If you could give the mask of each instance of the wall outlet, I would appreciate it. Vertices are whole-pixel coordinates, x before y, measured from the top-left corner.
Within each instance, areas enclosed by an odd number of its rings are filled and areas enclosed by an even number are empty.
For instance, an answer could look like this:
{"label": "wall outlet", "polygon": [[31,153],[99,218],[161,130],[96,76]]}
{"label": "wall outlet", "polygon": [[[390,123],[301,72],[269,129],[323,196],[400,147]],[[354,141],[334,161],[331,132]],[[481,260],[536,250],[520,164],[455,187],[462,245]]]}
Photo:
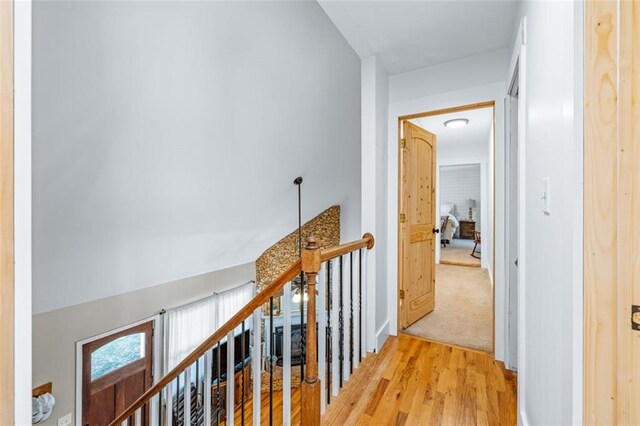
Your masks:
{"label": "wall outlet", "polygon": [[68,413],[68,414],[58,419],[57,424],[59,426],[71,426],[72,424],[72,413]]}

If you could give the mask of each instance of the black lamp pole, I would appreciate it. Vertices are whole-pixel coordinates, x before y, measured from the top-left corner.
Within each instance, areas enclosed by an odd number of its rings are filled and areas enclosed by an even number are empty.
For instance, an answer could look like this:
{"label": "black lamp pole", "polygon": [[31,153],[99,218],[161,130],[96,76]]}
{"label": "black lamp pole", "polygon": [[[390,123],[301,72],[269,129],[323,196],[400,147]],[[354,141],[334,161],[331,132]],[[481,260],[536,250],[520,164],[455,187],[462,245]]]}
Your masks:
{"label": "black lamp pole", "polygon": [[[304,380],[304,363],[305,359],[306,343],[304,325],[304,273],[301,271],[299,279],[300,281],[299,289],[300,293],[300,327],[302,350],[300,363],[301,369],[301,381]],[[298,187],[298,247],[299,257],[301,257],[302,251],[302,239],[301,204],[301,185],[303,181],[303,177],[297,177],[293,183]]]}

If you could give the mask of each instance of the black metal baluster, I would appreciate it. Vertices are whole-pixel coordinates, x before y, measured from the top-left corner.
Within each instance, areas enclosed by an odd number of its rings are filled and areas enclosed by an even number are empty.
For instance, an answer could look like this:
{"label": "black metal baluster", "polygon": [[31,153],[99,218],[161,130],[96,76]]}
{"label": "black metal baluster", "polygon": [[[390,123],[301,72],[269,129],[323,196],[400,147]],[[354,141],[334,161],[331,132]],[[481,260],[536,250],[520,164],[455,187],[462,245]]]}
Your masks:
{"label": "black metal baluster", "polygon": [[327,372],[327,404],[330,404],[331,396],[332,356],[332,337],[331,320],[332,298],[332,282],[331,259],[327,263],[327,285],[327,333],[326,332],[327,340]]}
{"label": "black metal baluster", "polygon": [[220,341],[217,343],[216,364],[216,379],[217,383],[216,392],[216,424],[219,425],[220,423],[220,417],[222,409],[221,393],[220,388],[221,390],[221,346]]}
{"label": "black metal baluster", "polygon": [[162,390],[161,390],[158,395],[158,413],[157,417],[158,421],[158,426],[162,425]]}
{"label": "black metal baluster", "polygon": [[269,355],[270,386],[269,395],[269,425],[272,426],[273,424],[273,369],[274,365],[273,360],[275,342],[274,341],[273,311],[273,296],[270,299],[270,335],[269,339],[270,344]]}
{"label": "black metal baluster", "polygon": [[354,327],[353,298],[353,252],[349,252],[350,272],[350,322],[349,327],[350,345],[349,349],[350,373],[351,375],[353,372],[354,346]]}
{"label": "black metal baluster", "polygon": [[301,298],[300,303],[300,322],[301,344],[301,357],[300,366],[301,382],[304,381],[304,370],[306,358],[305,354],[306,352],[306,341],[305,339],[306,335],[304,317],[304,293],[305,295],[304,286],[304,274],[305,273],[301,272],[299,277],[300,281],[299,289]]}
{"label": "black metal baluster", "polygon": [[[169,419],[171,425],[176,424],[178,424],[180,420],[179,413],[179,376],[175,379],[176,390],[172,397],[171,401],[166,402],[169,404],[172,404],[172,419]],[[174,397],[176,403],[174,407],[173,402],[173,401]]]}
{"label": "black metal baluster", "polygon": [[339,380],[340,388],[342,388],[343,380],[344,349],[344,323],[343,300],[343,256],[340,256],[339,261]]}
{"label": "black metal baluster", "polygon": [[361,248],[358,255],[359,261],[359,304],[358,308],[359,316],[359,361],[362,362],[362,252],[363,252]]}
{"label": "black metal baluster", "polygon": [[245,420],[245,364],[244,366],[245,360],[245,322],[243,319],[242,323],[241,334],[241,358],[242,362],[241,366],[242,370],[241,377],[241,425],[244,426]]}
{"label": "black metal baluster", "polygon": [[[198,395],[200,395],[200,377],[199,373],[200,357],[196,362],[196,379],[195,377],[196,383],[196,411],[195,413],[196,417],[195,417],[197,422],[198,416],[197,410],[198,406],[197,402],[198,398]],[[204,392],[204,387],[203,390]],[[192,416],[193,418],[193,413]]]}

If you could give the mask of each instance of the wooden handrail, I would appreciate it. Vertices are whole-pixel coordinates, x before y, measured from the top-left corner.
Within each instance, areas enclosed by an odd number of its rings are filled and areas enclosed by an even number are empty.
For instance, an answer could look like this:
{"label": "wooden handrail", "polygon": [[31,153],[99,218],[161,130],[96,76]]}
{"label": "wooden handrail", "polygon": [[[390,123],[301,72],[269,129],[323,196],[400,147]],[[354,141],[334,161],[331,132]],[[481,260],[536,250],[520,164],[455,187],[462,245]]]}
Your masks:
{"label": "wooden handrail", "polygon": [[137,409],[141,407],[156,394],[160,392],[163,388],[183,372],[186,368],[190,366],[211,349],[230,332],[237,327],[257,309],[269,301],[270,297],[275,297],[282,289],[285,284],[293,279],[301,273],[301,261],[299,258],[291,265],[275,280],[259,293],[229,320],[179,363],[174,368],[151,387],[111,423],[111,425],[118,425],[134,414]]}
{"label": "wooden handrail", "polygon": [[[285,284],[297,277],[302,271],[303,259],[298,259],[285,270],[285,271],[250,301],[222,326],[217,330],[168,373],[146,391],[130,406],[110,423],[110,426],[118,425],[134,414],[136,410],[140,408],[155,395],[161,392],[163,388],[177,377],[237,327],[255,311],[269,301],[271,297],[279,296]],[[319,255],[320,263],[365,247],[371,249],[374,244],[374,236],[367,232],[362,239],[343,244],[323,251],[317,250],[315,256]]]}
{"label": "wooden handrail", "polygon": [[350,252],[364,248],[371,249],[374,247],[375,241],[373,235],[369,233],[365,233],[361,239],[357,240],[347,243],[328,249],[321,251],[321,261],[324,262],[338,257],[349,253]]}

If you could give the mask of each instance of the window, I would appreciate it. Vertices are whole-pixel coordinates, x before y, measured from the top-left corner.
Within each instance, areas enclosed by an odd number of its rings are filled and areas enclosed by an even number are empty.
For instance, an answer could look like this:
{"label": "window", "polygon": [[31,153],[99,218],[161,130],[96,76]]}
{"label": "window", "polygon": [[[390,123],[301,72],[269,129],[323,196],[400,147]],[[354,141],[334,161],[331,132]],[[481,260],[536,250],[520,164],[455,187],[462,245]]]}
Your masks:
{"label": "window", "polygon": [[91,354],[91,381],[95,380],[109,373],[140,359],[145,358],[145,333],[137,333],[120,337],[100,347]]}
{"label": "window", "polygon": [[[251,282],[224,292],[169,310],[163,315],[164,327],[164,344],[165,358],[164,370],[165,374],[177,364],[251,300],[255,293],[255,285]],[[240,334],[241,326],[237,327],[236,334]],[[251,327],[250,320],[247,327]],[[225,337],[221,342],[227,341]]]}

